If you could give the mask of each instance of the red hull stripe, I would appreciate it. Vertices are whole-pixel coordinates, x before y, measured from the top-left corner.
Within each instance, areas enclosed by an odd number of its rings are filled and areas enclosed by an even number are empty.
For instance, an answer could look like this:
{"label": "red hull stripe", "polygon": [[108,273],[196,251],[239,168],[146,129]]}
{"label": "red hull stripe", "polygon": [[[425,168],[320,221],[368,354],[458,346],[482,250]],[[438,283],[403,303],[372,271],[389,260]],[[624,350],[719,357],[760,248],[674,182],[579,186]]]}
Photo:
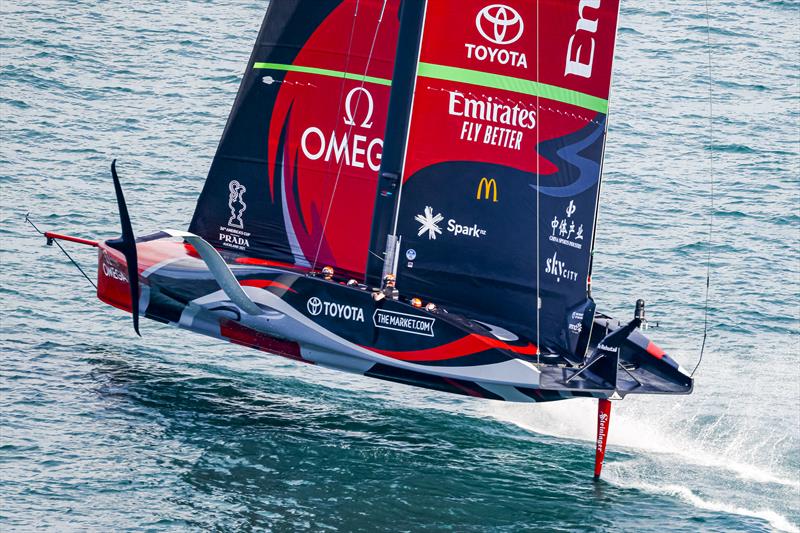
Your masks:
{"label": "red hull stripe", "polygon": [[484,396],[472,389],[468,387],[463,385],[452,379],[448,378],[443,378],[444,381],[456,389],[461,390],[465,394],[470,396],[479,398],[483,398]]}
{"label": "red hull stripe", "polygon": [[661,348],[651,341],[647,346],[646,351],[651,355],[658,359],[662,359],[665,353]]}
{"label": "red hull stripe", "polygon": [[237,264],[265,266],[270,266],[294,269],[305,271],[308,271],[309,269],[285,262],[275,261],[250,257],[240,257],[233,260]]}
{"label": "red hull stripe", "polygon": [[493,349],[501,349],[524,355],[534,355],[538,352],[536,346],[530,343],[526,346],[513,346],[499,340],[475,334],[471,334],[457,340],[437,347],[422,350],[408,351],[400,351],[382,350],[370,347],[366,348],[386,356],[405,361],[432,361],[452,359]]}
{"label": "red hull stripe", "polygon": [[220,329],[221,335],[229,339],[234,343],[254,348],[279,355],[299,361],[310,362],[304,360],[301,355],[300,347],[297,343],[281,340],[267,335],[228,320],[223,320],[220,325]]}
{"label": "red hull stripe", "polygon": [[296,293],[297,291],[286,285],[277,281],[271,280],[244,280],[239,283],[243,286],[250,286],[260,288],[270,287],[274,287],[288,291]]}

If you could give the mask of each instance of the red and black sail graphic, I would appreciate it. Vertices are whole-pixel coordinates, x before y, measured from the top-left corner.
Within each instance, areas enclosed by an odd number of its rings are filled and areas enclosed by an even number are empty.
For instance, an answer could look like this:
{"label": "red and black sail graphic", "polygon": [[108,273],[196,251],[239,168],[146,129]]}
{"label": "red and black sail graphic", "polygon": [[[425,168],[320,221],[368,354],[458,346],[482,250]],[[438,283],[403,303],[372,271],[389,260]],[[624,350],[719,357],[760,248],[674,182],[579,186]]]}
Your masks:
{"label": "red and black sail graphic", "polygon": [[402,291],[431,300],[481,320],[513,330],[554,349],[573,350],[585,311],[593,309],[587,289],[600,178],[619,0],[429,0],[426,5],[397,216],[397,235],[402,238],[397,282]]}
{"label": "red and black sail graphic", "polygon": [[218,247],[249,256],[304,266],[330,265],[347,274],[364,275],[377,176],[381,158],[398,29],[398,0],[282,0],[271,2],[198,205],[190,229]]}

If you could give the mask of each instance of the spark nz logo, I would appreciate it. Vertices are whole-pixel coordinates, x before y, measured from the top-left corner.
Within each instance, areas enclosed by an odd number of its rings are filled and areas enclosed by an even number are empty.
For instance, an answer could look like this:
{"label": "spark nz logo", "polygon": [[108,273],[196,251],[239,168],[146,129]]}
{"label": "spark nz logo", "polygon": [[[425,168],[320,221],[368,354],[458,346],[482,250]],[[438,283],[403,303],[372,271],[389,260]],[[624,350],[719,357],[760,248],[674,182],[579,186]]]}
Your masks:
{"label": "spark nz logo", "polygon": [[331,302],[323,301],[317,297],[312,297],[307,302],[307,310],[311,316],[316,316],[323,315],[328,317],[361,322],[365,322],[363,309],[359,307]]}
{"label": "spark nz logo", "polygon": [[434,216],[432,207],[426,206],[424,210],[424,215],[416,215],[415,220],[421,224],[420,228],[417,235],[420,236],[427,232],[429,240],[435,240],[437,236],[442,234],[442,230],[438,225],[444,218],[441,213]]}
{"label": "spark nz logo", "polygon": [[[475,23],[478,32],[487,42],[501,46],[507,46],[517,42],[522,37],[524,30],[524,22],[520,14],[514,9],[503,4],[491,4],[480,10],[476,16]],[[497,48],[483,44],[465,43],[468,59],[474,59],[481,62],[486,61],[503,65],[509,64],[516,67],[527,68],[527,58],[525,53],[504,48]]]}
{"label": "spark nz logo", "polygon": [[[300,147],[306,158],[313,161],[321,159],[327,162],[333,160],[337,163],[343,163],[348,166],[358,168],[365,168],[365,165],[375,172],[379,171],[382,155],[383,139],[379,137],[369,138],[364,134],[356,134],[351,136],[352,130],[356,128],[366,130],[371,129],[374,124],[372,120],[375,108],[374,100],[372,95],[365,87],[356,87],[349,91],[345,99],[343,122],[349,128],[338,137],[336,131],[331,131],[329,136],[316,126],[311,126],[304,131],[300,140]],[[362,108],[362,101],[367,108],[362,120],[358,118],[359,112]]]}
{"label": "spark nz logo", "polygon": [[242,216],[248,206],[244,201],[243,196],[247,189],[244,185],[240,184],[236,179],[229,182],[229,192],[230,190],[228,205],[230,209],[231,215],[227,224],[231,227],[239,229],[243,229],[244,227]]}
{"label": "spark nz logo", "polygon": [[[424,210],[424,215],[416,215],[415,220],[421,225],[417,235],[421,236],[427,232],[429,240],[436,240],[437,235],[442,235],[442,230],[438,224],[444,220],[444,216],[440,213],[433,215],[433,208],[427,205]],[[486,229],[479,228],[477,224],[473,224],[472,226],[468,226],[457,223],[455,219],[449,219],[447,222],[447,231],[457,237],[462,236],[467,236],[475,238],[480,238],[487,235]]]}
{"label": "spark nz logo", "polygon": [[[501,4],[493,4],[483,8],[478,14],[476,18],[476,26],[480,34],[486,39],[495,44],[502,45],[506,45],[514,43],[522,36],[524,29],[524,23],[519,13],[511,7]],[[491,32],[486,31],[489,28]]]}

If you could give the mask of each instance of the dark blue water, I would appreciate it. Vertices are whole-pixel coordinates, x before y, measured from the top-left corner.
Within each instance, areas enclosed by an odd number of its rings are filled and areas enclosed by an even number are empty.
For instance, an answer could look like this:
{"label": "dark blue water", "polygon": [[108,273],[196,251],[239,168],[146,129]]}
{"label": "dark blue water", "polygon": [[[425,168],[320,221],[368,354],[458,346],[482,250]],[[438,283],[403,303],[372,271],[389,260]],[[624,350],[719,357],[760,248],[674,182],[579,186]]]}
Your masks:
{"label": "dark blue water", "polygon": [[[711,16],[714,174],[716,185],[709,340],[692,397],[633,398],[615,404],[604,483],[591,484],[594,403],[578,400],[543,406],[498,403],[447,396],[289,362],[147,322],[141,341],[132,333],[127,315],[100,304],[91,288],[57,250],[48,248],[22,221],[27,211],[44,227],[92,238],[113,237],[118,223],[107,167],[117,156],[137,232],[187,225],[265,9],[265,2],[145,2],[2,2],[0,50],[1,311],[0,418],[0,528],[4,531],[46,528],[58,530],[491,531],[797,531],[800,523],[800,285],[800,14],[797,2],[709,0]],[[623,1],[594,273],[594,294],[602,310],[627,317],[637,297],[644,297],[660,327],[649,334],[690,369],[697,361],[701,339],[709,195],[709,120],[705,8],[700,1]],[[92,270],[92,252],[73,246],[75,257]]]}

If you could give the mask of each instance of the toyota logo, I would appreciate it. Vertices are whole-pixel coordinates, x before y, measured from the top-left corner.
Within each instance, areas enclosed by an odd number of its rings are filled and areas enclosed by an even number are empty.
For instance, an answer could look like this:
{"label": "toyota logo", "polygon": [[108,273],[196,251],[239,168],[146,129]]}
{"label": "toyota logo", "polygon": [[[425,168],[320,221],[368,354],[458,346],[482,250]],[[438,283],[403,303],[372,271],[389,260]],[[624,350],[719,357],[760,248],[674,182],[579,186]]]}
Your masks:
{"label": "toyota logo", "polygon": [[524,25],[522,18],[518,12],[512,8],[502,4],[492,4],[483,8],[478,14],[476,18],[476,26],[480,34],[486,39],[493,43],[500,45],[505,45],[514,43],[523,35]]}
{"label": "toyota logo", "polygon": [[311,297],[307,302],[307,310],[312,316],[316,316],[320,314],[322,310],[322,304],[321,300],[317,297]]}

